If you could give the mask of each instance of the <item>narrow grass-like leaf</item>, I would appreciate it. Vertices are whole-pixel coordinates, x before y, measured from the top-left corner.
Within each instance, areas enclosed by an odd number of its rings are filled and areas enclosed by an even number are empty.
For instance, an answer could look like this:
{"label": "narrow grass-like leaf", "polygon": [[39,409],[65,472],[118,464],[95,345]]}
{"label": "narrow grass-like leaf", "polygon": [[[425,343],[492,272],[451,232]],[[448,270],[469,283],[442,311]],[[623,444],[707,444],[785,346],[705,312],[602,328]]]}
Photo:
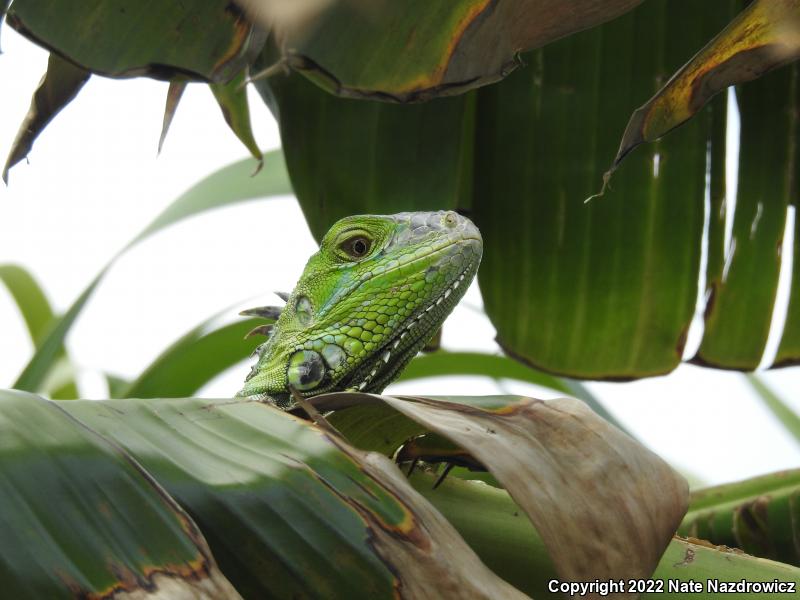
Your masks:
{"label": "narrow grass-like leaf", "polygon": [[800,566],[800,521],[800,469],[773,473],[742,481],[698,490],[692,493],[689,509],[679,529],[679,533],[708,540],[713,543],[739,548],[751,554]]}
{"label": "narrow grass-like leaf", "polygon": [[193,521],[153,479],[119,447],[114,446],[60,409],[58,404],[16,391],[0,391],[0,497],[0,565],[0,583],[5,598],[50,598],[95,597],[128,594],[132,597],[201,597],[236,598],[240,597],[218,570],[207,544]]}
{"label": "narrow grass-like leaf", "polygon": [[53,52],[49,58],[46,72],[33,96],[29,110],[21,125],[11,148],[2,172],[2,179],[7,185],[9,169],[26,157],[30,151],[35,140],[50,122],[78,93],[90,76],[89,72],[68,61]]}
{"label": "narrow grass-like leaf", "polygon": [[119,256],[132,246],[168,226],[204,212],[243,201],[266,196],[290,194],[291,188],[279,150],[265,154],[266,166],[257,176],[249,177],[246,161],[237,162],[209,176],[191,188],[172,203],[103,268],[63,316],[55,322],[13,386],[19,390],[37,391],[57,357],[58,352],[74,322],[100,282]]}
{"label": "narrow grass-like leaf", "polygon": [[122,393],[130,387],[132,381],[112,374],[107,373],[104,375],[107,383],[109,398],[123,398],[124,396]]}
{"label": "narrow grass-like leaf", "polygon": [[571,392],[561,379],[529,368],[504,356],[475,352],[458,352],[441,351],[434,353],[415,357],[404,370],[397,380],[401,381],[449,375],[481,375],[499,379],[503,378],[514,379],[538,385],[567,394]]}
{"label": "narrow grass-like leaf", "polygon": [[[22,315],[35,348],[39,348],[46,337],[48,330],[56,320],[50,304],[44,292],[30,273],[21,266],[10,265],[0,265],[0,281],[6,286]],[[73,399],[78,397],[78,391],[71,365],[65,349],[62,344],[56,353],[62,363],[61,376],[58,382],[51,381],[46,392],[54,399]]]}
{"label": "narrow grass-like leaf", "polygon": [[172,224],[201,213],[237,203],[267,197],[293,194],[293,189],[288,176],[282,150],[274,150],[265,153],[263,158],[265,166],[259,173],[253,175],[252,159],[244,159],[231,164],[209,175],[194,185],[175,200],[126,246],[126,249]]}
{"label": "narrow grass-like leaf", "polygon": [[62,348],[68,332],[109,267],[110,262],[95,278],[72,305],[66,313],[51,323],[51,326],[37,347],[32,358],[26,365],[12,387],[19,390],[30,391],[38,391],[55,363]]}
{"label": "narrow grass-like leaf", "polygon": [[766,406],[792,436],[800,443],[800,416],[790,407],[768,386],[756,375],[747,374],[746,378]]}
{"label": "narrow grass-like leaf", "polygon": [[152,398],[161,397],[188,397],[194,395],[200,388],[225,370],[248,357],[263,339],[252,338],[245,340],[245,335],[263,320],[249,319],[234,323],[209,331],[205,323],[180,339],[157,358],[133,381],[124,390],[118,390],[118,397]]}
{"label": "narrow grass-like leaf", "polygon": [[0,281],[5,285],[21,314],[28,330],[31,339],[34,344],[43,334],[50,323],[55,318],[48,299],[39,284],[27,270],[20,266],[12,264],[2,264],[0,268]]}
{"label": "narrow grass-like leaf", "polygon": [[505,356],[473,352],[440,352],[415,357],[404,370],[396,381],[403,381],[433,377],[455,375],[474,375],[491,377],[495,379],[513,379],[549,388],[584,401],[599,415],[623,431],[627,431],[583,385],[576,381],[560,378],[535,370]]}

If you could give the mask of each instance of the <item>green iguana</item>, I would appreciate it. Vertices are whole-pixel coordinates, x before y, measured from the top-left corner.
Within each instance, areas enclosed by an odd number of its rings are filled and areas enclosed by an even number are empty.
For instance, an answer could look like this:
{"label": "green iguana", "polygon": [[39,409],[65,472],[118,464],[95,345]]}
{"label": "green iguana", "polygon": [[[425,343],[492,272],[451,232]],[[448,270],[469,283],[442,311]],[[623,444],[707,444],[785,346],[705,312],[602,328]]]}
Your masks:
{"label": "green iguana", "polygon": [[366,215],[347,217],[335,223],[323,239],[319,251],[310,258],[292,294],[285,298],[286,308],[263,307],[242,313],[278,319],[274,325],[262,326],[253,331],[268,335],[268,340],[256,350],[259,358],[238,395],[268,399],[283,407],[291,405],[291,388],[304,397],[335,391],[353,390],[378,393],[387,386],[435,333],[463,295],[476,273],[482,254],[482,241],[479,231],[470,220],[453,211],[403,213],[387,216]]}

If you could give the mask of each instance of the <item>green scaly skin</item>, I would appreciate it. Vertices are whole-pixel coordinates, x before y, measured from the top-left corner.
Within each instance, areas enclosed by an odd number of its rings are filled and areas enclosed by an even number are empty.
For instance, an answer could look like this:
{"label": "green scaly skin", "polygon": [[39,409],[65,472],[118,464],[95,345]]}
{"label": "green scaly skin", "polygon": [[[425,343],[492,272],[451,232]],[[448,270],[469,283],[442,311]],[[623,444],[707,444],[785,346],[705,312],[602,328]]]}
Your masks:
{"label": "green scaly skin", "polygon": [[282,408],[291,404],[291,388],[304,397],[335,391],[356,390],[378,394],[391,382],[434,334],[463,295],[477,272],[482,253],[482,241],[479,231],[470,220],[452,211],[403,213],[387,216],[365,215],[344,218],[333,225],[322,241],[319,251],[310,258],[301,277],[269,335],[268,341],[257,349],[259,358],[238,395],[271,400]]}

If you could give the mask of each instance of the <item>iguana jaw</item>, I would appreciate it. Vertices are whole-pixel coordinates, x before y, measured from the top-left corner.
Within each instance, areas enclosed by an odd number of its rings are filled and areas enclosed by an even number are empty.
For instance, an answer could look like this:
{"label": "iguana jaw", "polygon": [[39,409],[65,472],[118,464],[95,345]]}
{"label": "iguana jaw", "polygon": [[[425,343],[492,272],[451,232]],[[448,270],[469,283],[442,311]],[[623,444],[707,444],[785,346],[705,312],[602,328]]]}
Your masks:
{"label": "iguana jaw", "polygon": [[[324,238],[319,252],[312,257],[278,321],[268,342],[259,349],[260,358],[248,377],[239,395],[267,397],[280,405],[289,404],[289,386],[305,396],[349,389],[379,392],[390,382],[435,332],[467,289],[477,270],[482,251],[482,242],[477,228],[467,219],[450,212],[404,213],[398,215],[349,217],[337,223]],[[341,248],[346,248],[360,236],[370,244],[370,251],[361,259],[343,258]]]}
{"label": "iguana jaw", "polygon": [[372,358],[364,361],[361,366],[338,382],[338,387],[368,393],[377,393],[383,390],[399,373],[430,339],[465,293],[477,270],[477,263],[466,268],[453,280],[451,284],[418,311],[399,324],[398,330],[376,351]]}

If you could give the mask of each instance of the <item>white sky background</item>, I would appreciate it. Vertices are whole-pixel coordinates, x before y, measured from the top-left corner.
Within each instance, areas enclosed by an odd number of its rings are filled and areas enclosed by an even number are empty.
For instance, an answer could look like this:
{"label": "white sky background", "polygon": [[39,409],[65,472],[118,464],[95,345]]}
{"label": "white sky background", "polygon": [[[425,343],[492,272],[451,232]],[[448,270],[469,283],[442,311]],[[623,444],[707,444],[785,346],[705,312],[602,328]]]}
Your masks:
{"label": "white sky background", "polygon": [[[93,77],[77,98],[50,125],[34,146],[29,163],[12,168],[9,188],[0,185],[0,263],[14,262],[27,267],[44,287],[57,312],[67,309],[109,258],[179,194],[211,172],[247,154],[227,127],[209,91],[203,86],[188,86],[160,157],[155,157],[167,84],[143,79],[116,81]],[[68,340],[69,353],[81,370],[80,381],[84,397],[102,398],[106,392],[100,371],[132,378],[178,337],[213,314],[239,301],[243,307],[276,302],[271,290],[290,291],[315,245],[294,198],[286,197],[218,210],[168,229],[134,248],[115,265],[83,312]],[[800,447],[762,406],[740,374],[683,365],[669,376],[628,383],[589,383],[589,387],[618,419],[662,457],[709,483],[718,483],[800,465]],[[4,159],[46,65],[46,53],[3,26],[0,62],[0,158]],[[0,387],[10,386],[33,352],[23,322],[5,290],[0,285]],[[498,352],[491,323],[471,307],[482,305],[475,285],[444,328],[444,347]],[[549,399],[556,394],[516,382],[495,382],[483,377],[454,377],[395,384],[388,391],[408,393],[455,394],[523,393]],[[276,123],[256,94],[250,95],[256,138],[264,150],[280,146]],[[800,368],[763,373],[765,381],[800,412]],[[201,390],[204,397],[228,397],[238,389],[249,367],[242,363]]]}

